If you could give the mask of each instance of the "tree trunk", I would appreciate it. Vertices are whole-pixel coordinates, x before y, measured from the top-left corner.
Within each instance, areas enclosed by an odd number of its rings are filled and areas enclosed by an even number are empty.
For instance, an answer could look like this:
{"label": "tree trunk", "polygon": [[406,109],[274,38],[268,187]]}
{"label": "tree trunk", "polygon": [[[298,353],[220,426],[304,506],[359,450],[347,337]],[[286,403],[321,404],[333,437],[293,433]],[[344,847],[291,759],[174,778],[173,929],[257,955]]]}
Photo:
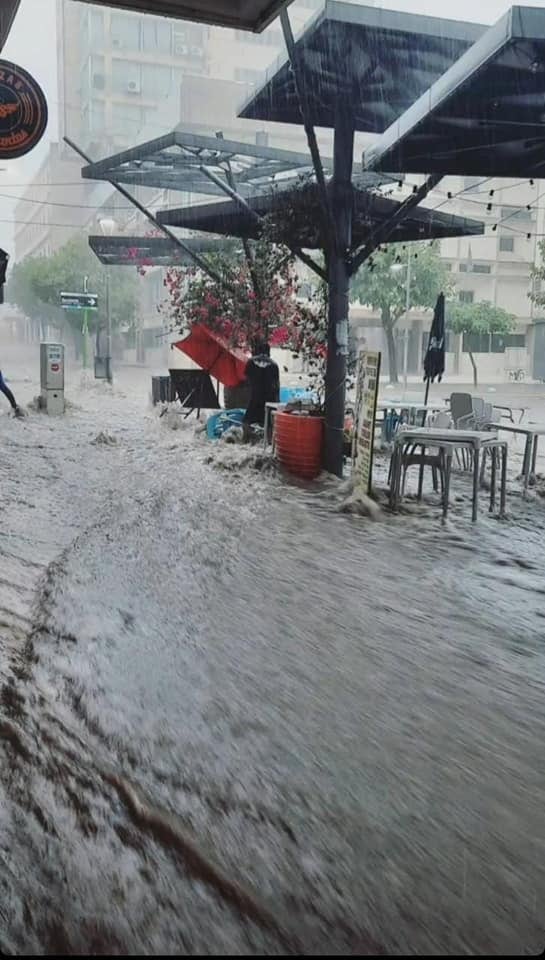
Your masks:
{"label": "tree trunk", "polygon": [[389,383],[396,384],[399,382],[398,377],[397,358],[396,345],[394,335],[394,324],[391,317],[389,308],[384,308],[382,312],[382,322],[386,337],[389,366]]}
{"label": "tree trunk", "polygon": [[473,383],[474,387],[478,387],[478,373],[477,368],[473,354],[471,351],[468,351],[469,356],[473,369]]}

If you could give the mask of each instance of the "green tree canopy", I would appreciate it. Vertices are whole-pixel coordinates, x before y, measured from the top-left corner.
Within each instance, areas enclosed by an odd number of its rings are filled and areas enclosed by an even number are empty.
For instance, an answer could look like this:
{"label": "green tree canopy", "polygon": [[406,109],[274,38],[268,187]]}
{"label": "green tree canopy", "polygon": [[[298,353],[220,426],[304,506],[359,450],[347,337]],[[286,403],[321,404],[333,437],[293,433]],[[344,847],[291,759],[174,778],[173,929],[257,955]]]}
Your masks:
{"label": "green tree canopy", "polygon": [[[29,318],[39,320],[45,319],[60,325],[67,324],[77,334],[81,334],[82,314],[75,311],[60,311],[60,291],[79,292],[83,290],[84,278],[88,277],[88,292],[97,293],[99,300],[99,310],[89,316],[93,329],[104,326],[106,319],[106,270],[89,247],[86,234],[78,234],[50,257],[29,257],[14,266],[7,283],[6,300],[17,306]],[[129,329],[134,325],[139,281],[136,270],[128,267],[110,268],[111,276],[110,290],[112,323],[114,329]]]}
{"label": "green tree canopy", "polygon": [[541,258],[541,263],[535,265],[531,268],[530,275],[533,282],[533,288],[529,295],[530,300],[536,305],[540,307],[545,307],[545,241],[541,240],[538,247]]}
{"label": "green tree canopy", "polygon": [[410,257],[410,306],[420,308],[433,308],[440,292],[448,296],[453,288],[453,281],[440,257],[438,244],[425,241],[406,244],[388,244],[363,265],[352,280],[351,298],[380,311],[382,325],[386,334],[391,382],[398,382],[398,374],[394,328],[406,309],[407,297],[407,265]]}
{"label": "green tree canopy", "polygon": [[[463,303],[449,303],[447,309],[447,326],[455,334],[469,335],[473,334],[504,335],[508,334],[512,331],[515,321],[515,317],[504,309],[484,300],[471,304]],[[474,385],[478,386],[478,373],[473,351],[468,350],[473,369]]]}

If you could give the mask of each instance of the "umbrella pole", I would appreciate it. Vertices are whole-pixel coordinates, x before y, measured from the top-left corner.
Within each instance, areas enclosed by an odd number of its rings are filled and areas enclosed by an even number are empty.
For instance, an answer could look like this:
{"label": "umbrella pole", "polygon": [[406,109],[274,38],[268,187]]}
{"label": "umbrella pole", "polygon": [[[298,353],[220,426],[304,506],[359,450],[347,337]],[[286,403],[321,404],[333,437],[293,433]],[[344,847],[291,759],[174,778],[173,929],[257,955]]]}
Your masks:
{"label": "umbrella pole", "polygon": [[[427,407],[429,395],[430,379],[426,377],[426,383],[424,401],[424,406]],[[424,410],[423,413],[422,426],[425,426],[427,410]]]}

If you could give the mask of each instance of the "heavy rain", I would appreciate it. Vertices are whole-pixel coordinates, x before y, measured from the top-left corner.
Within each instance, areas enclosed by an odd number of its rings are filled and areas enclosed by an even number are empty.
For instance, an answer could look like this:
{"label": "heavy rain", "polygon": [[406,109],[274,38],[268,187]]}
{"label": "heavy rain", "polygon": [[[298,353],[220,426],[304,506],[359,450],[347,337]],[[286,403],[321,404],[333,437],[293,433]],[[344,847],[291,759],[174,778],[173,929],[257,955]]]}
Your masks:
{"label": "heavy rain", "polygon": [[545,68],[545,2],[511,9],[507,0],[434,4],[429,0],[248,0],[244,3],[194,0],[6,0],[0,15],[0,490],[0,950],[3,955],[536,955],[544,949],[544,750],[545,316],[545,191],[541,159]]}

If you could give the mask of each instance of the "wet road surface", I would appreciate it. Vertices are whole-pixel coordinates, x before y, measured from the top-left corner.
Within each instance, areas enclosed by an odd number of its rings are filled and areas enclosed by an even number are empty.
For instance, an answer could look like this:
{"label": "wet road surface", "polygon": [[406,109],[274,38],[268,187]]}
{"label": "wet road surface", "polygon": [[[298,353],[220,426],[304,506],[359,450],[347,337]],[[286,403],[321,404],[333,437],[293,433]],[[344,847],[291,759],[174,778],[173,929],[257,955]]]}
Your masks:
{"label": "wet road surface", "polygon": [[512,520],[502,524],[483,515],[477,531],[470,526],[467,501],[456,503],[447,529],[440,527],[437,506],[374,524],[334,513],[338,492],[333,486],[314,493],[287,486],[271,473],[238,468],[229,452],[209,464],[210,449],[187,429],[174,431],[130,397],[89,389],[62,423],[35,415],[22,424],[1,416],[3,513],[0,518],[2,659],[0,669],[0,948],[8,953],[236,953],[240,954],[537,953],[545,942],[543,899],[545,891],[544,618],[543,543],[545,500],[510,497]]}

